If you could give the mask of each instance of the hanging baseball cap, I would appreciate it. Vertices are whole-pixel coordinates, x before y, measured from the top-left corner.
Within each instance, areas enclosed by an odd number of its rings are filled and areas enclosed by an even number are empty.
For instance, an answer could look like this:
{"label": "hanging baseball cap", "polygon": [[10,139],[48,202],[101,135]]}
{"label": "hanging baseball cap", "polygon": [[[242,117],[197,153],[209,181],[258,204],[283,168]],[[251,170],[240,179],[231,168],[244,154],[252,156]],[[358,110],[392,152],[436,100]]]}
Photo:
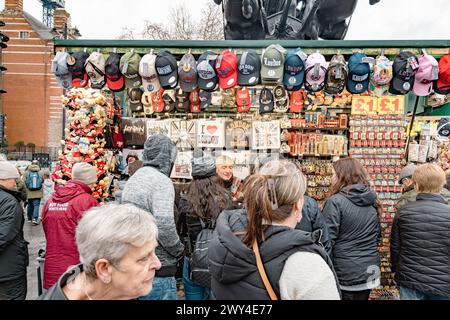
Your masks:
{"label": "hanging baseball cap", "polygon": [[289,108],[289,95],[287,91],[284,87],[280,85],[274,88],[274,95],[275,105],[274,112],[283,113],[287,112]]}
{"label": "hanging baseball cap", "polygon": [[211,104],[215,106],[221,106],[223,101],[222,92],[220,91],[215,91],[211,92]]}
{"label": "hanging baseball cap", "polygon": [[201,111],[206,111],[211,104],[212,97],[212,93],[209,91],[204,90],[200,90],[199,95],[200,103],[200,107]]}
{"label": "hanging baseball cap", "polygon": [[120,55],[117,53],[111,53],[106,61],[105,69],[106,81],[107,85],[110,90],[114,92],[118,92],[122,91],[125,87],[125,80],[123,76],[120,71]]}
{"label": "hanging baseball cap", "polygon": [[336,95],[342,93],[345,88],[345,86],[348,74],[348,70],[346,62],[344,56],[340,54],[335,54],[332,58],[329,64],[328,71],[327,69],[325,88],[325,92],[332,95]]}
{"label": "hanging baseball cap", "polygon": [[301,112],[304,108],[305,101],[307,98],[307,94],[305,90],[300,90],[292,92],[290,99],[290,111],[296,113],[297,113]]}
{"label": "hanging baseball cap", "polygon": [[147,114],[153,114],[154,112],[152,101],[152,99],[151,92],[145,91],[144,91],[142,95],[142,97],[141,101],[144,108],[144,113]]}
{"label": "hanging baseball cap", "polygon": [[185,92],[180,88],[178,88],[175,95],[176,97],[176,104],[175,106],[177,111],[180,112],[188,112],[190,107],[189,93]]}
{"label": "hanging baseball cap", "polygon": [[324,88],[325,84],[326,75],[327,69],[327,63],[324,56],[317,52],[312,54],[307,58],[305,66],[306,68],[305,75],[306,73],[305,87],[308,91],[315,92],[320,91]]}
{"label": "hanging baseball cap", "polygon": [[197,80],[199,88],[206,91],[211,91],[215,90],[218,84],[219,80],[215,69],[215,65],[218,55],[211,51],[207,51],[201,55],[198,60],[197,66],[197,70],[198,76]]}
{"label": "hanging baseball cap", "polygon": [[162,95],[162,100],[164,104],[164,108],[163,109],[164,112],[173,112],[175,109],[176,99],[175,94],[175,90],[164,90],[163,94]]}
{"label": "hanging baseball cap", "polygon": [[396,95],[404,95],[410,92],[413,88],[414,83],[415,79],[415,75],[419,67],[419,62],[417,57],[413,53],[406,51],[404,51],[399,54],[396,57],[393,64],[393,78],[390,84],[389,93]]}
{"label": "hanging baseball cap", "polygon": [[52,62],[51,69],[55,75],[57,82],[58,86],[64,89],[70,89],[72,86],[72,75],[68,69],[67,60],[70,55],[66,52],[57,52]]}
{"label": "hanging baseball cap", "polygon": [[251,100],[250,93],[248,87],[243,86],[245,87],[239,87],[236,92],[236,97],[237,111],[241,113],[243,112],[247,112],[250,110],[251,106]]}
{"label": "hanging baseball cap", "polygon": [[347,90],[353,94],[360,94],[368,90],[371,70],[369,62],[369,58],[363,53],[355,53],[349,58],[348,63],[348,70],[349,74],[347,80]]}
{"label": "hanging baseball cap", "polygon": [[156,70],[155,63],[156,59],[156,55],[152,53],[144,55],[140,61],[139,68],[139,74],[142,79],[142,83],[144,91],[153,92],[159,91],[161,88]]}
{"label": "hanging baseball cap", "polygon": [[201,110],[201,103],[199,95],[199,90],[196,89],[196,90],[191,91],[189,96],[190,104],[190,109],[191,113],[199,113]]}
{"label": "hanging baseball cap", "polygon": [[198,86],[197,81],[197,62],[192,54],[188,53],[183,56],[179,63],[178,69],[179,79],[179,84],[182,90],[186,92],[191,92],[195,90]]}
{"label": "hanging baseball cap", "polygon": [[299,90],[303,84],[305,76],[305,62],[308,56],[299,48],[298,48],[291,51],[289,51],[286,57],[284,65],[284,74],[283,81],[284,85],[288,90],[293,91]]}
{"label": "hanging baseball cap", "polygon": [[130,110],[133,112],[141,112],[143,111],[142,98],[142,90],[139,88],[132,88],[127,90],[127,93],[129,101]]}
{"label": "hanging baseball cap", "polygon": [[159,79],[161,86],[165,89],[175,89],[178,84],[178,68],[176,59],[170,52],[166,50],[161,50],[157,55],[155,63],[156,69]]}
{"label": "hanging baseball cap", "polygon": [[160,90],[152,92],[151,95],[152,105],[154,112],[160,113],[164,111],[165,103],[163,99],[163,97],[164,89],[161,88]]}
{"label": "hanging baseball cap", "polygon": [[91,88],[96,89],[101,89],[105,86],[106,82],[105,73],[105,65],[106,63],[103,54],[99,52],[93,52],[85,62],[85,69],[88,75],[90,80]]}
{"label": "hanging baseball cap", "polygon": [[230,88],[222,91],[222,106],[225,108],[234,108],[236,103],[235,93],[236,93],[234,88]]}
{"label": "hanging baseball cap", "polygon": [[236,55],[229,50],[224,50],[221,55],[217,58],[215,66],[219,79],[219,84],[220,88],[225,89],[232,88],[236,86],[238,80],[237,63],[237,59]]}
{"label": "hanging baseball cap", "polygon": [[282,83],[283,77],[284,61],[285,61],[284,57],[285,49],[279,45],[273,44],[266,48],[262,54],[261,63],[261,79],[263,84],[267,84],[276,85]]}
{"label": "hanging baseball cap", "polygon": [[392,63],[385,55],[380,55],[375,59],[375,63],[373,65],[370,80],[370,90],[372,91],[373,95],[379,97],[383,96],[387,94],[389,89],[389,84],[393,76]]}
{"label": "hanging baseball cap", "polygon": [[427,96],[431,94],[433,90],[433,81],[438,79],[439,73],[438,65],[438,61],[432,56],[427,54],[423,54],[423,55],[419,57],[419,67],[415,76],[415,80],[414,84],[413,91],[416,96]]}
{"label": "hanging baseball cap", "polygon": [[259,111],[261,113],[268,113],[273,111],[275,103],[274,102],[274,97],[271,90],[265,87],[261,90],[260,95],[259,102],[260,106]]}
{"label": "hanging baseball cap", "polygon": [[238,68],[238,82],[239,86],[253,86],[258,84],[259,82],[261,67],[261,61],[259,56],[256,51],[252,50],[247,50],[239,57]]}
{"label": "hanging baseball cap", "polygon": [[85,63],[89,56],[87,52],[82,51],[80,52],[76,52],[69,56],[67,60],[68,69],[72,75],[72,86],[78,88],[83,88],[88,85],[89,79],[85,69]]}
{"label": "hanging baseball cap", "polygon": [[139,88],[142,84],[142,80],[139,74],[139,67],[141,58],[138,53],[132,52],[127,52],[121,57],[120,64],[120,68],[121,72],[125,78],[125,84],[127,88]]}
{"label": "hanging baseball cap", "polygon": [[439,70],[439,75],[438,79],[435,83],[435,89],[436,93],[445,95],[450,94],[450,54],[445,54],[447,55],[444,55],[440,58],[438,66]]}

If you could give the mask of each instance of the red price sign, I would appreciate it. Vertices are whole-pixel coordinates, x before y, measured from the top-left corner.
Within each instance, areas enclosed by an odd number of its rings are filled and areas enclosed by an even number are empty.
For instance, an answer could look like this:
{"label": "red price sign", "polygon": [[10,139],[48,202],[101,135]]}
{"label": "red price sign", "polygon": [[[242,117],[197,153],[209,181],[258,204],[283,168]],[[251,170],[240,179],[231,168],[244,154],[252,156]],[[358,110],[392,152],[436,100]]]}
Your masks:
{"label": "red price sign", "polygon": [[404,114],[405,106],[405,100],[404,96],[391,96],[389,97],[383,97],[378,99],[378,114],[383,115],[388,115],[386,114],[395,115],[402,115]]}
{"label": "red price sign", "polygon": [[372,115],[377,113],[377,106],[378,106],[376,98],[364,96],[353,96],[352,101],[352,107],[351,114],[354,115]]}

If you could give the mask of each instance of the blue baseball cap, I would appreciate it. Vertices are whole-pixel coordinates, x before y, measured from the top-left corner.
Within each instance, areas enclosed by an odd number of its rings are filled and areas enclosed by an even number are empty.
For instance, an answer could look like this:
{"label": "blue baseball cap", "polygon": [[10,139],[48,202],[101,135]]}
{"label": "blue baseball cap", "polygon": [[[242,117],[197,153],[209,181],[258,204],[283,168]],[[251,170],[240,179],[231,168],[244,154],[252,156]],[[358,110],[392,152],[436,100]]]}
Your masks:
{"label": "blue baseball cap", "polygon": [[288,53],[285,60],[284,69],[283,84],[288,90],[295,91],[299,90],[303,84],[305,77],[305,65],[304,60],[308,56],[299,48],[287,52]]}
{"label": "blue baseball cap", "polygon": [[347,81],[347,90],[353,94],[360,94],[368,90],[370,78],[371,69],[369,63],[365,60],[369,57],[362,53],[355,53],[349,58],[348,63],[348,69],[349,71]]}

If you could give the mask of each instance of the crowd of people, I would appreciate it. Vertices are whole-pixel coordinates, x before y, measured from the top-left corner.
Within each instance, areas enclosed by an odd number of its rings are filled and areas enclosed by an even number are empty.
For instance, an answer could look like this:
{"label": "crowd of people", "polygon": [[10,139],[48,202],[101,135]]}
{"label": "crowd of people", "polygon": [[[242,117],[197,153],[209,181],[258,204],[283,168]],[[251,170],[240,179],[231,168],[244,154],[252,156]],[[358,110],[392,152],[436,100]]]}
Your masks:
{"label": "crowd of people", "polygon": [[[99,204],[91,195],[91,189],[97,180],[95,168],[86,163],[76,163],[72,169],[72,180],[65,185],[53,187],[48,173],[42,172],[35,161],[23,175],[7,161],[0,162],[0,299],[26,299],[28,251],[23,233],[25,201],[27,205],[27,219],[37,226],[41,219],[46,239],[46,252],[44,268],[44,294],[39,298],[45,300],[94,300],[105,299],[176,300],[181,282],[186,300],[245,300],[368,300],[372,289],[380,286],[381,268],[378,250],[381,239],[381,220],[382,205],[372,187],[366,171],[359,161],[351,158],[341,159],[333,163],[332,184],[326,201],[321,205],[307,195],[307,180],[296,163],[286,160],[265,159],[243,182],[233,176],[233,160],[223,155],[216,159],[200,149],[194,151],[192,162],[192,180],[186,189],[180,192],[169,177],[178,152],[175,144],[166,136],[154,135],[145,142],[142,168],[134,171],[125,184],[116,203]],[[402,170],[399,181],[404,187],[404,194],[398,203],[391,236],[391,262],[401,299],[450,300],[450,218],[449,191],[444,188],[447,181],[443,170],[433,163],[417,166],[409,165]]]}

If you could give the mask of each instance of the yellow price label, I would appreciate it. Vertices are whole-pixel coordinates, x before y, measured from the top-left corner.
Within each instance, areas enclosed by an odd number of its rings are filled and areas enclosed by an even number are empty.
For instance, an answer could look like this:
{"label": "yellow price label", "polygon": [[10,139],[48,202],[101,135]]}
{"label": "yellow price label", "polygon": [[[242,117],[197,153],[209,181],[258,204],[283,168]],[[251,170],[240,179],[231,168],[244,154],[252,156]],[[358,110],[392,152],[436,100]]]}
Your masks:
{"label": "yellow price label", "polygon": [[352,107],[351,114],[354,115],[373,115],[377,113],[377,99],[372,97],[364,96],[353,96],[352,101]]}
{"label": "yellow price label", "polygon": [[378,99],[378,114],[383,115],[403,115],[405,110],[405,97],[403,96],[390,96],[388,97],[383,97]]}

